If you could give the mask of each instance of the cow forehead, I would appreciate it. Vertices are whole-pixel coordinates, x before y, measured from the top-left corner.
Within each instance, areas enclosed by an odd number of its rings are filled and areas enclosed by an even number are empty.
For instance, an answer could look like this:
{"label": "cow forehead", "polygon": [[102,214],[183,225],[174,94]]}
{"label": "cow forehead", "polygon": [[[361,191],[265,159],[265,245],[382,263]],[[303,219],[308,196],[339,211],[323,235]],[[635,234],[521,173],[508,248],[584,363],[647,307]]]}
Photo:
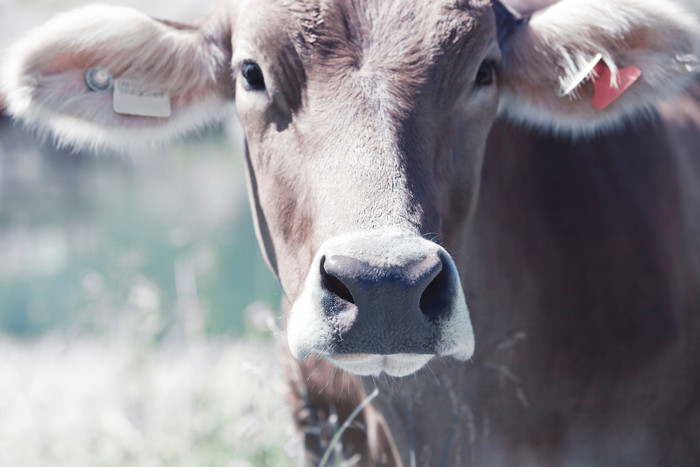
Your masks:
{"label": "cow forehead", "polygon": [[417,93],[428,92],[441,100],[436,105],[445,100],[452,103],[468,74],[463,72],[466,67],[477,67],[487,49],[497,49],[494,20],[490,0],[258,0],[248,5],[234,29],[234,50],[240,45],[252,53],[235,54],[256,61],[262,60],[274,86],[286,96],[288,109],[298,110],[307,97],[316,105],[328,103],[328,96],[343,95],[353,102],[352,96],[389,96],[397,115],[405,115],[408,108],[415,106]]}
{"label": "cow forehead", "polygon": [[355,0],[349,1],[327,0],[322,2],[314,2],[316,6],[306,9],[302,19],[304,26],[303,34],[304,46],[320,53],[337,53],[338,46],[353,46],[366,52],[374,50],[383,52],[377,45],[381,43],[383,50],[400,51],[419,45],[428,53],[433,47],[455,43],[468,38],[479,30],[476,25],[488,9],[489,3],[471,4],[467,2],[424,0]]}
{"label": "cow forehead", "polygon": [[296,51],[305,62],[316,65],[331,62],[336,69],[344,64],[359,68],[370,60],[386,62],[420,57],[422,62],[429,62],[434,56],[458,52],[466,48],[479,48],[493,40],[494,26],[491,17],[491,0],[259,0],[247,3],[241,12],[245,33],[236,35],[262,49],[272,58],[280,52],[271,49],[285,43],[293,45]]}

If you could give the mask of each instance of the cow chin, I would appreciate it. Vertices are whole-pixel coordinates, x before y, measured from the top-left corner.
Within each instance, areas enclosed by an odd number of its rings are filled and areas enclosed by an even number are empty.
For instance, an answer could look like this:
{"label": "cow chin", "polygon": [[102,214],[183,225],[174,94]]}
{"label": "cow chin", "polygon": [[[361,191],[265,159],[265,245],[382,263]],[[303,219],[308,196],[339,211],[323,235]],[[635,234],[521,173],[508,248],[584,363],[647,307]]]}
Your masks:
{"label": "cow chin", "polygon": [[456,268],[449,254],[439,245],[414,235],[372,232],[333,238],[322,245],[312,263],[303,290],[290,309],[287,324],[287,334],[290,351],[295,358],[304,359],[316,352],[337,366],[357,375],[377,375],[384,372],[392,376],[405,376],[419,370],[434,356],[467,360],[474,352],[474,338],[468,310]]}
{"label": "cow chin", "polygon": [[326,356],[326,359],[336,366],[344,370],[357,375],[366,376],[377,376],[384,372],[393,377],[400,377],[409,375],[423,368],[433,356],[431,355],[409,354],[377,355],[360,355],[340,355]]}

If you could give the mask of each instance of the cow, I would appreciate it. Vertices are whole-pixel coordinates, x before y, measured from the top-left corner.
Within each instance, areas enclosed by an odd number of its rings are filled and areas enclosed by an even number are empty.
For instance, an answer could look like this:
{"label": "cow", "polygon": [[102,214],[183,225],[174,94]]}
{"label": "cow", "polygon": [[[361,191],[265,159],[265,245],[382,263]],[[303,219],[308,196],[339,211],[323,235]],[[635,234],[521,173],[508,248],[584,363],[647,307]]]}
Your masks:
{"label": "cow", "polygon": [[[700,32],[696,12],[672,0],[576,0],[518,2],[519,12],[498,0],[227,0],[192,25],[151,18],[127,8],[93,4],[68,12],[33,30],[10,49],[2,65],[2,88],[10,115],[61,145],[137,152],[227,116],[233,104],[245,132],[249,195],[261,251],[282,286],[289,401],[311,465],[323,455],[339,422],[351,422],[334,448],[346,459],[365,465],[566,465],[697,465],[700,460],[700,130],[700,88],[697,77]],[[355,420],[350,412],[365,407]]]}

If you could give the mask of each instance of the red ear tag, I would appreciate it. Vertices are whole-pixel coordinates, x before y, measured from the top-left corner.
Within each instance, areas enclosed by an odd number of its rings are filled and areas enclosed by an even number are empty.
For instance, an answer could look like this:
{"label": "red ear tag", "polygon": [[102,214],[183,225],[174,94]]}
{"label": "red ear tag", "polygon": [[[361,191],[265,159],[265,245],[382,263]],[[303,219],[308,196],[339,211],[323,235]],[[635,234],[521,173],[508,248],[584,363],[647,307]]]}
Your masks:
{"label": "red ear tag", "polygon": [[602,60],[594,67],[594,72],[599,77],[593,78],[594,90],[594,95],[592,99],[593,106],[600,110],[604,109],[619,97],[642,76],[642,71],[637,67],[632,65],[618,70],[617,82],[618,86],[611,85],[611,71]]}

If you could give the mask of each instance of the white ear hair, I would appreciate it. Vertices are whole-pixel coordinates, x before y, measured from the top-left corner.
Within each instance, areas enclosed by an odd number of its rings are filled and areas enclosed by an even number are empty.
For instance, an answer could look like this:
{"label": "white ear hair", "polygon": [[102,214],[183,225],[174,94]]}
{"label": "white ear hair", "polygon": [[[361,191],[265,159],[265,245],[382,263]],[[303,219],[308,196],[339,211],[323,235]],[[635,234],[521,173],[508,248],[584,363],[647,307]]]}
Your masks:
{"label": "white ear hair", "polygon": [[[573,135],[588,134],[614,125],[649,111],[659,101],[682,93],[697,77],[700,42],[700,24],[695,15],[671,0],[563,0],[534,14],[528,24],[515,28],[502,45],[503,55],[501,112],[513,120],[556,132]],[[603,111],[592,106],[593,87],[589,79],[577,92],[561,97],[562,86],[576,85],[584,66],[591,63],[598,53],[610,69],[614,81],[618,69],[633,65],[641,70],[642,77]]]}
{"label": "white ear hair", "polygon": [[[8,112],[29,126],[38,129],[40,133],[53,135],[59,145],[96,148],[101,147],[122,151],[129,151],[164,143],[179,135],[226,116],[230,109],[225,76],[230,57],[226,50],[227,18],[216,18],[218,27],[197,28],[158,21],[128,8],[97,4],[88,6],[62,14],[29,32],[7,52],[3,59],[0,90],[6,97]],[[136,79],[140,85],[168,94],[173,114],[168,118],[156,118],[117,114],[112,110],[112,92],[92,92],[85,83],[85,72],[95,66],[103,67],[116,78]]]}

